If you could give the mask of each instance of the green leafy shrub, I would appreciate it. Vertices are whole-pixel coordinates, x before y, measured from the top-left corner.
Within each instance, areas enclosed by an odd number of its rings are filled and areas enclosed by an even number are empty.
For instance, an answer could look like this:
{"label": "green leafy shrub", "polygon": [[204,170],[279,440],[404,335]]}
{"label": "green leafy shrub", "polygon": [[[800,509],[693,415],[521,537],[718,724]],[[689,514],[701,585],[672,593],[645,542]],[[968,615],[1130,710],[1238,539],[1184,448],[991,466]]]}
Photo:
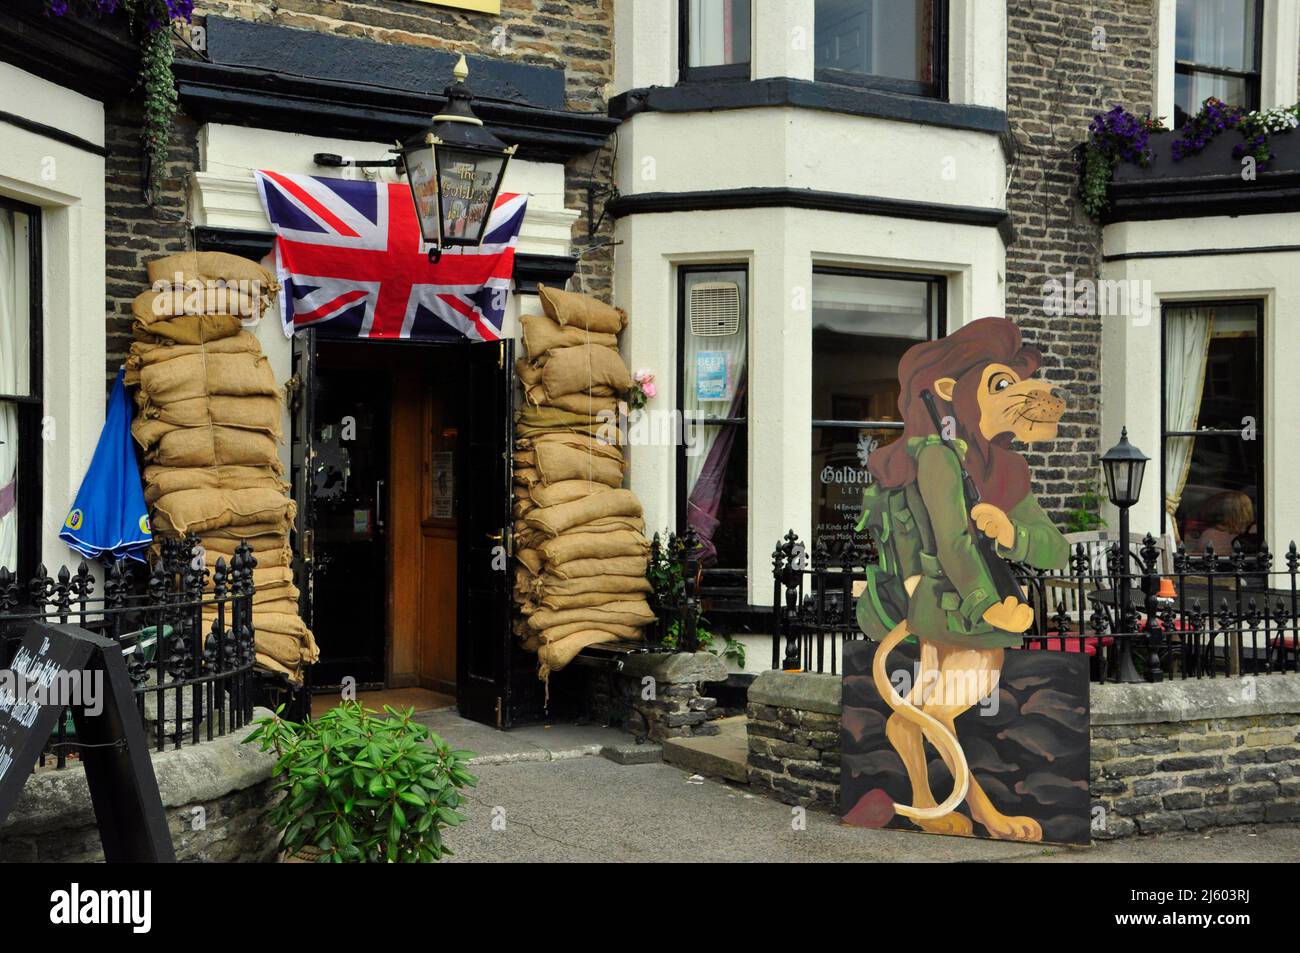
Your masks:
{"label": "green leafy shrub", "polygon": [[413,722],[413,708],[401,713],[385,705],[386,718],[352,700],[311,721],[299,724],[276,716],[261,719],[244,743],[259,742],[263,751],[274,750],[277,757],[275,790],[285,794],[271,812],[271,822],[281,833],[281,848],[291,854],[313,848],[320,852],[317,862],[434,862],[453,852],[444,845],[442,829],[459,825],[465,818],[456,811],[462,800],[460,789],[478,782],[466,769],[471,752],[453,750],[426,727]]}

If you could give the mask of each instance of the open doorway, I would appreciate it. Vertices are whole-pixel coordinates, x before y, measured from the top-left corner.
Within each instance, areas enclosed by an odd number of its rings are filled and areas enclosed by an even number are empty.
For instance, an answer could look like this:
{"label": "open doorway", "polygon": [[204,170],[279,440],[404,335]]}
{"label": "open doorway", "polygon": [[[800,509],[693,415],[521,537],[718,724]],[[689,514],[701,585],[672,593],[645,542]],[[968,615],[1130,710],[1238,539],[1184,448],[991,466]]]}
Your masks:
{"label": "open doorway", "polygon": [[455,703],[465,716],[504,728],[513,723],[521,664],[509,629],[510,455],[513,409],[512,342],[430,344],[319,339],[309,333],[295,340],[297,381],[292,477],[299,506],[299,547],[303,557],[303,607],[321,648],[321,660],[312,672],[313,692],[324,697],[346,683],[364,691],[437,693],[439,706]]}

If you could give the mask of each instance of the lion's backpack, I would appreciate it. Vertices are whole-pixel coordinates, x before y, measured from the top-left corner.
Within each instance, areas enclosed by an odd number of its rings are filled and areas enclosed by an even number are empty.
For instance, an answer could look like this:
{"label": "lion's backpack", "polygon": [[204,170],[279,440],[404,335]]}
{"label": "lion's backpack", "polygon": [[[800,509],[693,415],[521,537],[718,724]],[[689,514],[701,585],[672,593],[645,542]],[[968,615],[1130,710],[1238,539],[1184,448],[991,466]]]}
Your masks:
{"label": "lion's backpack", "polygon": [[878,557],[876,564],[866,566],[867,587],[857,601],[857,621],[864,634],[872,640],[879,640],[907,617],[908,597],[904,584],[905,580],[921,573],[922,529],[918,527],[916,513],[926,520],[924,507],[915,484],[891,489],[873,483],[864,491],[861,516],[856,526],[858,532],[869,532],[876,546]]}

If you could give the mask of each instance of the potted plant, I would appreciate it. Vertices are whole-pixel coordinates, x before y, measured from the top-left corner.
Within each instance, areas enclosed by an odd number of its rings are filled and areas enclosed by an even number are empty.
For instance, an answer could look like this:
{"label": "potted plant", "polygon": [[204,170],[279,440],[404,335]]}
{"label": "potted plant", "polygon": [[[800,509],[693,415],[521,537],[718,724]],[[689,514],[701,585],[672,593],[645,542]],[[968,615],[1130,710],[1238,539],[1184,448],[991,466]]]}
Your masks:
{"label": "potted plant", "polygon": [[261,719],[244,743],[259,742],[263,751],[274,750],[277,756],[274,791],[284,793],[269,815],[279,833],[282,851],[291,858],[309,858],[319,862],[434,862],[452,853],[444,844],[442,829],[459,825],[465,818],[456,811],[462,800],[460,789],[478,782],[466,769],[471,752],[453,750],[428,728],[413,721],[413,708],[402,712],[385,705],[386,718],[354,701],[347,701],[318,718],[301,724],[283,719],[279,714]]}

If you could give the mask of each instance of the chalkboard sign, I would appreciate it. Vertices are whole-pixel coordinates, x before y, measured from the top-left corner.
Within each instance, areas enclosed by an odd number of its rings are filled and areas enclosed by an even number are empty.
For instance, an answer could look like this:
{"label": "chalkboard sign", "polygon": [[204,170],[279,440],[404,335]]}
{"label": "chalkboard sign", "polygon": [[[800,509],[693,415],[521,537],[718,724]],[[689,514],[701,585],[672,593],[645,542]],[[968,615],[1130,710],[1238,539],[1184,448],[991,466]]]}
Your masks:
{"label": "chalkboard sign", "polygon": [[24,628],[20,643],[8,668],[0,671],[0,823],[8,816],[65,709],[72,711],[81,761],[84,766],[106,859],[111,862],[175,861],[147,743],[120,648],[114,641],[74,626],[31,622]]}

